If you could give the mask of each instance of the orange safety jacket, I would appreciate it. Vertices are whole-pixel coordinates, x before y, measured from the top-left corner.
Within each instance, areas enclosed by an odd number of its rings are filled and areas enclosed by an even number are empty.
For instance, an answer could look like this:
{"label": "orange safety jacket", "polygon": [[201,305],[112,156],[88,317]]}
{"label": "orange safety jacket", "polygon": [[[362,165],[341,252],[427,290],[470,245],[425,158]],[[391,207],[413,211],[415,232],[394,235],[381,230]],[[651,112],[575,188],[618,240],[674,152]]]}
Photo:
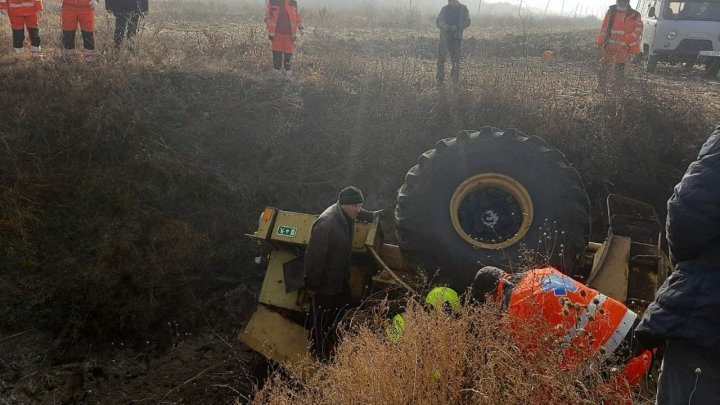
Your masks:
{"label": "orange safety jacket", "polygon": [[[565,353],[564,365],[576,365],[598,354],[603,358],[611,355],[620,345],[631,330],[637,315],[620,302],[584,285],[553,268],[549,267],[530,271],[520,280],[508,294],[503,291],[505,282],[499,282],[496,298],[507,305],[507,313],[513,320],[512,325],[514,334],[521,348],[529,352],[540,349],[542,337],[552,337],[566,344],[568,348]],[[651,356],[646,352],[629,362],[625,368],[623,377],[631,387],[636,386],[650,367]]]}
{"label": "orange safety jacket", "polygon": [[37,14],[38,11],[44,11],[42,0],[0,0],[0,9],[4,9],[8,11],[8,16],[31,16]]}
{"label": "orange safety jacket", "polygon": [[85,7],[90,8],[90,1],[92,0],[62,0],[62,7]]}
{"label": "orange safety jacket", "polygon": [[280,14],[280,7],[284,6],[286,9],[290,19],[291,31],[294,36],[299,29],[303,29],[302,19],[298,10],[296,0],[267,0],[264,21],[266,24],[268,34],[275,35],[277,25]]}
{"label": "orange safety jacket", "polygon": [[607,62],[622,63],[627,63],[629,55],[638,55],[641,51],[640,45],[643,29],[643,23],[640,13],[632,9],[628,6],[626,10],[620,12],[613,4],[606,14],[600,29],[600,33],[597,38],[597,44],[603,48],[603,60]]}

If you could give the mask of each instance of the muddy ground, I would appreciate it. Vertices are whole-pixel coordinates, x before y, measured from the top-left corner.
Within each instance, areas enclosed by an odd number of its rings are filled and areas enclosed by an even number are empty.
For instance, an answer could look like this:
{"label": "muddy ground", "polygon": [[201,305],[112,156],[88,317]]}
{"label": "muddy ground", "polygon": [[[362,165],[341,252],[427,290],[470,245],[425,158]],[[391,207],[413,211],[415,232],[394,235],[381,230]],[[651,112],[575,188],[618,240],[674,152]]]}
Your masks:
{"label": "muddy ground", "polygon": [[[33,329],[0,337],[0,404],[131,404],[135,403],[194,404],[221,404],[236,401],[245,402],[253,389],[267,373],[267,364],[264,359],[237,341],[237,334],[256,298],[256,283],[240,282],[227,285],[227,291],[212,298],[203,304],[202,310],[210,323],[198,327],[183,324],[183,319],[168,320],[164,330],[143,343],[127,343],[122,340],[104,342],[90,342],[81,337],[76,340],[41,329]],[[159,347],[153,339],[161,336],[169,341],[168,347]]]}

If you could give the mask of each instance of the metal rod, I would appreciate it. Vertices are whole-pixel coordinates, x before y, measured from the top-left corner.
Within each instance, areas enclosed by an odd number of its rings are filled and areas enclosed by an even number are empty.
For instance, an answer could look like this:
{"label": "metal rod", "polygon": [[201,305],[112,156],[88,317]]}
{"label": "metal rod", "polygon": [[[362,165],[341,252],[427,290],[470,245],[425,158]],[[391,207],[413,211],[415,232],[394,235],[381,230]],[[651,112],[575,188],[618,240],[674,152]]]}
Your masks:
{"label": "metal rod", "polygon": [[21,332],[17,333],[13,335],[0,339],[0,343],[1,342],[17,337],[28,333],[33,331],[37,329],[38,328],[34,328]]}
{"label": "metal rod", "polygon": [[373,246],[366,246],[378,264],[399,284],[414,295],[418,295],[416,291],[403,281],[395,273],[382,259],[376,251]]}

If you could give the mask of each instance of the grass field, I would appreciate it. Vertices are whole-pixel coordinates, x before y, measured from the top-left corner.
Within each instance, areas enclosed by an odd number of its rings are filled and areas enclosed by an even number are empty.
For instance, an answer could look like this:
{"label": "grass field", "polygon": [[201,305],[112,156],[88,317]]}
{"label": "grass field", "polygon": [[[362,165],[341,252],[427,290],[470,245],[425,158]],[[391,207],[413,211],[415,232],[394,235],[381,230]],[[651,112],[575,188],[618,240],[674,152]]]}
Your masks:
{"label": "grass field", "polygon": [[[98,61],[93,64],[65,62],[60,55],[59,0],[50,0],[40,29],[47,60],[39,63],[12,55],[9,28],[0,32],[0,223],[0,312],[0,339],[27,332],[0,342],[0,350],[11,354],[0,362],[0,396],[7,403],[95,402],[124,403],[135,400],[177,402],[242,400],[252,389],[248,371],[253,355],[233,339],[255,301],[262,270],[251,264],[258,251],[246,238],[265,204],[301,212],[320,212],[344,185],[355,184],[366,193],[368,208],[392,210],[406,171],[439,139],[482,126],[513,127],[542,138],[563,152],[581,173],[593,205],[595,238],[605,236],[604,199],[610,191],[649,201],[663,216],[665,200],[719,117],[718,81],[704,79],[699,68],[688,71],[678,66],[659,66],[656,75],[645,75],[641,65],[630,65],[624,94],[596,93],[597,52],[592,43],[599,21],[520,16],[475,17],[464,42],[462,82],[458,89],[437,87],[434,81],[437,40],[432,15],[404,9],[305,10],[306,35],[298,40],[294,83],[272,82],[270,53],[258,7],[240,2],[154,2],[137,39],[118,51],[111,48],[113,18],[97,10]],[[546,47],[555,50],[553,62],[543,64],[538,56]],[[393,223],[388,219],[382,224],[392,236]]]}

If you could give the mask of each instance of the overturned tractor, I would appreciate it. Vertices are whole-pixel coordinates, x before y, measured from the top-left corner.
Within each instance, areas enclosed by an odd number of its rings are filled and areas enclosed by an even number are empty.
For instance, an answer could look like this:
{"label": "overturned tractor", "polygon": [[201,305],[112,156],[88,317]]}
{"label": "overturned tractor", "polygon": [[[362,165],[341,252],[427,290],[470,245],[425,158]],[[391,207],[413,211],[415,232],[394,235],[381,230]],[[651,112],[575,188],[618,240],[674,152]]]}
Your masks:
{"label": "overturned tractor", "polygon": [[[386,244],[378,221],[356,224],[350,267],[350,284],[353,298],[358,304],[371,294],[399,288],[414,293],[424,285],[448,285],[459,291],[467,289],[479,267],[491,265],[513,272],[538,264],[549,264],[633,308],[642,308],[652,300],[655,292],[669,272],[670,264],[661,246],[661,230],[656,213],[651,206],[619,195],[611,195],[607,198],[609,227],[605,241],[589,242],[591,217],[588,197],[578,173],[558,150],[552,148],[539,138],[526,136],[514,129],[500,130],[484,126],[479,132],[462,131],[456,137],[443,139],[419,157],[418,164],[410,168],[398,193],[395,219],[399,245]],[[261,214],[257,230],[250,236],[265,248],[267,267],[257,305],[238,339],[265,357],[281,364],[298,362],[308,356],[309,336],[304,324],[310,300],[303,289],[302,257],[316,216],[268,207]]]}

